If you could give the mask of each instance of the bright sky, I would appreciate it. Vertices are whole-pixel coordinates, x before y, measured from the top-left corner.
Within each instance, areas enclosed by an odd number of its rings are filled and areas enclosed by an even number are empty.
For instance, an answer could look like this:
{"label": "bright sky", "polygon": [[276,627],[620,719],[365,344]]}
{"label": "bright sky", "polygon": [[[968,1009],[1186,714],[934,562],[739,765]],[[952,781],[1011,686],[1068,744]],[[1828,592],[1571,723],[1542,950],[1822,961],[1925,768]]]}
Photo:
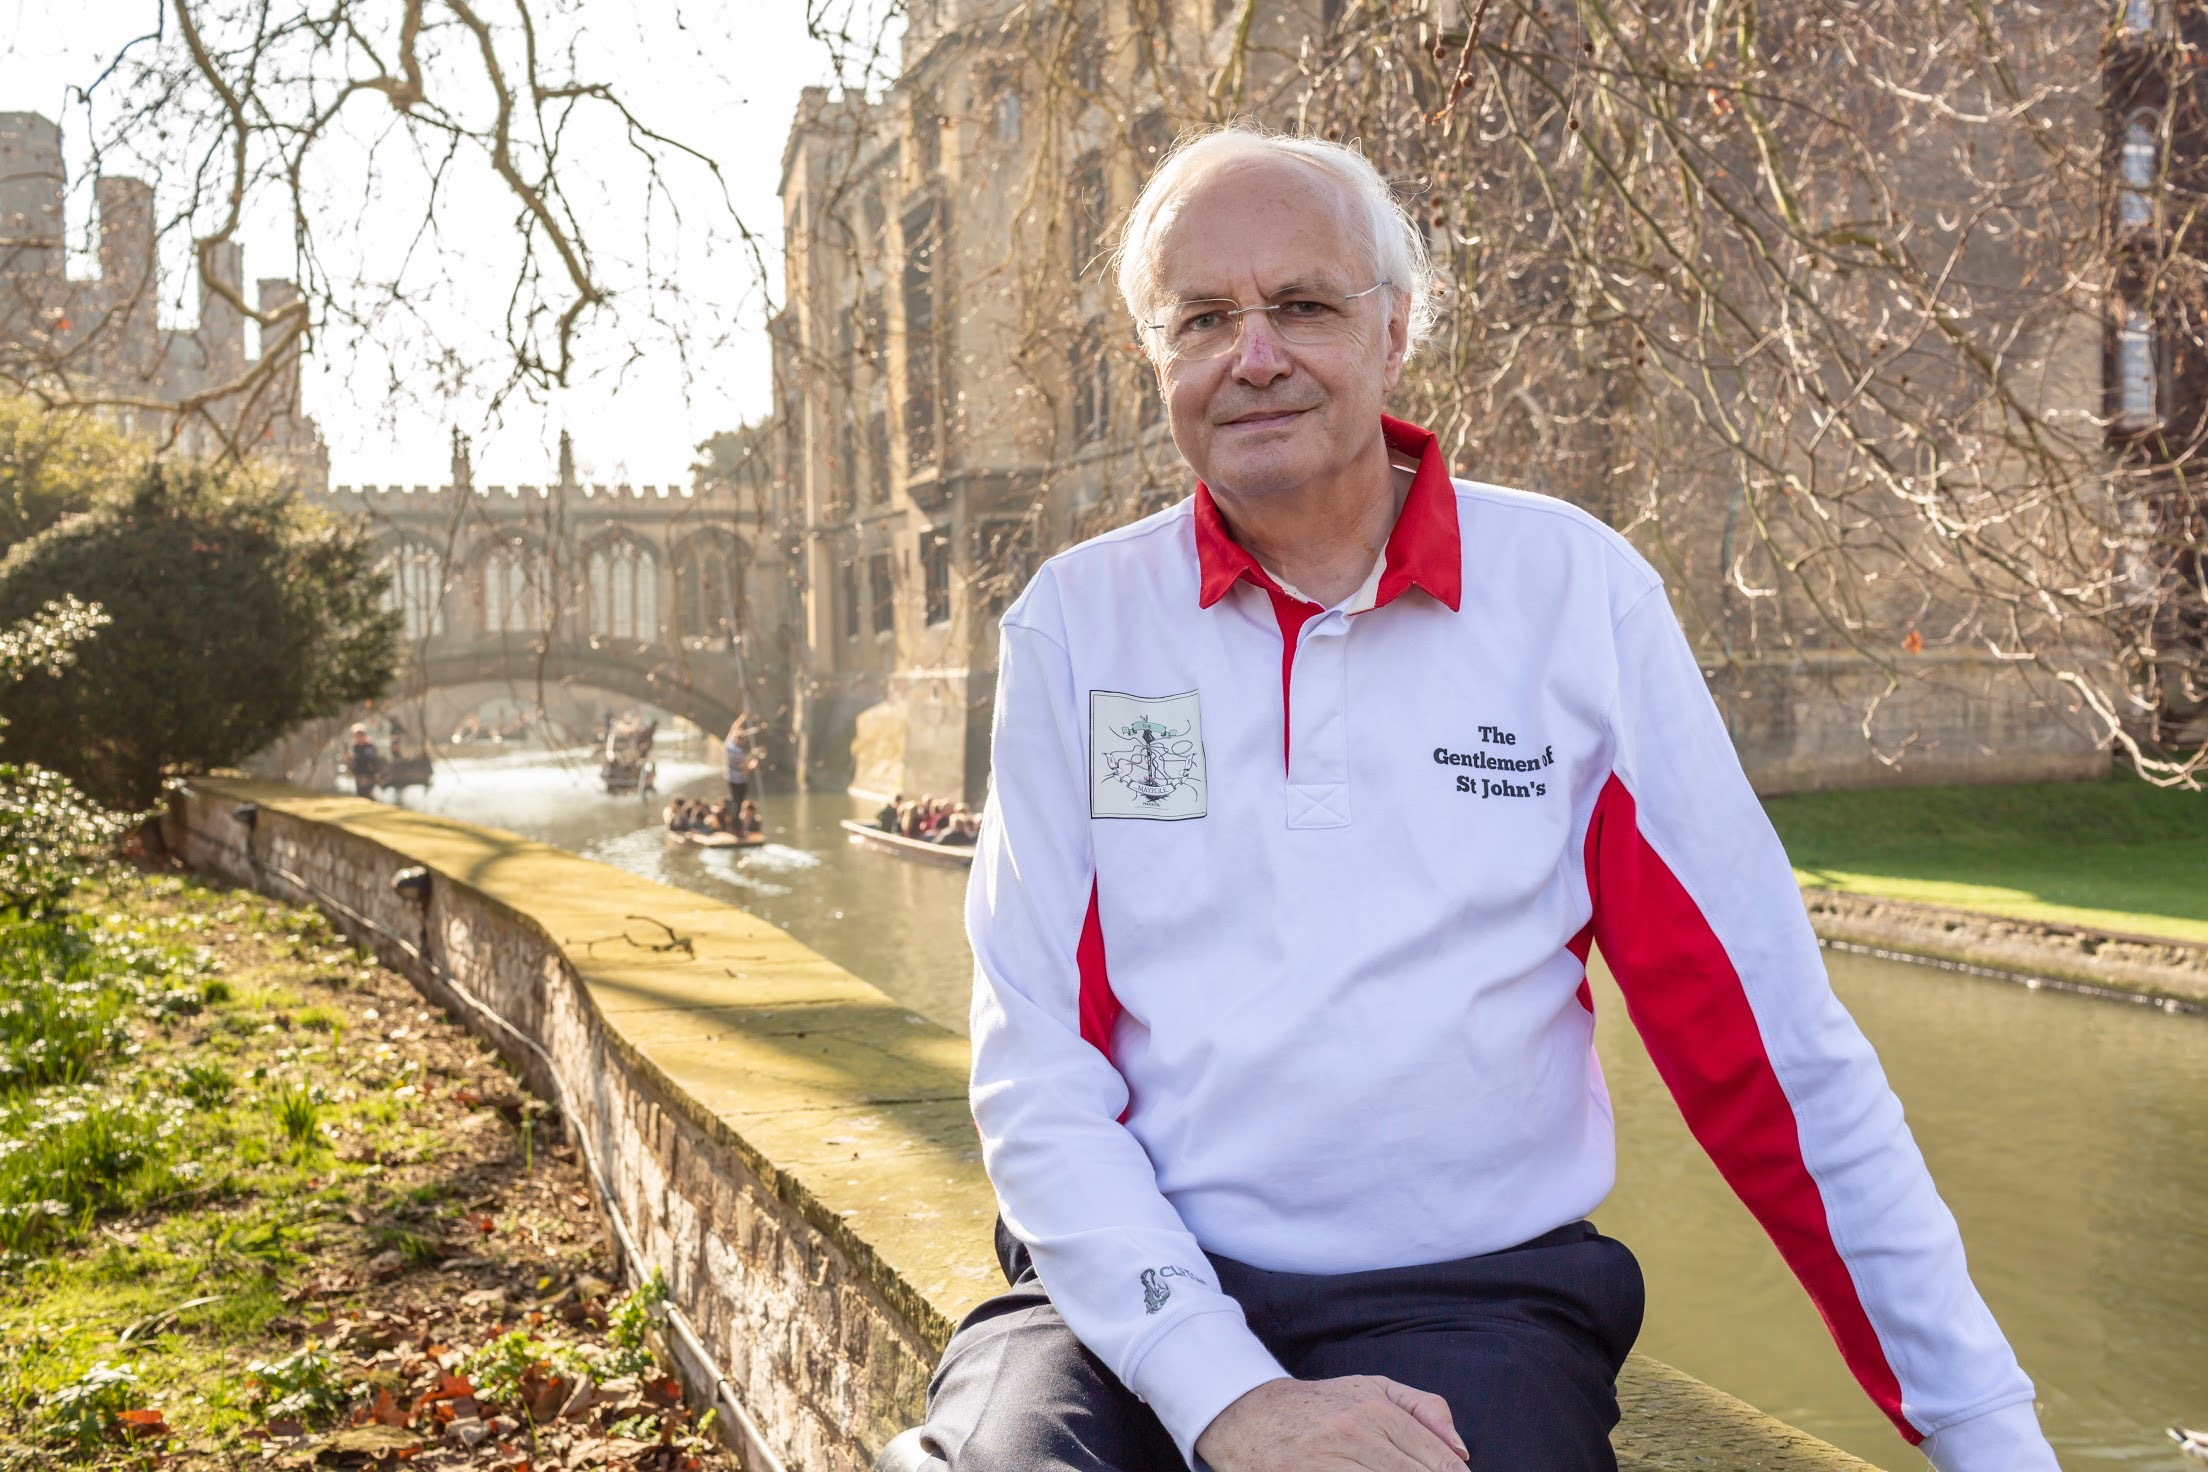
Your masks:
{"label": "bright sky", "polygon": [[[696,441],[768,410],[771,378],[759,267],[702,168],[681,177],[681,215],[642,213],[643,191],[626,145],[612,129],[580,132],[578,202],[619,315],[592,328],[571,387],[549,398],[512,397],[494,413],[490,393],[502,381],[499,333],[513,276],[498,247],[514,238],[515,202],[484,177],[447,190],[432,236],[417,241],[421,169],[389,143],[390,109],[363,97],[348,148],[383,148],[384,192],[362,208],[360,192],[335,176],[324,193],[324,259],[334,275],[390,278],[404,267],[404,306],[381,308],[366,325],[334,324],[322,333],[304,379],[305,402],[331,446],[333,483],[437,483],[446,479],[451,425],[472,436],[478,482],[512,484],[549,480],[560,426],[571,430],[583,479],[656,483],[685,480]],[[801,87],[833,82],[831,51],[807,35],[805,0],[577,0],[579,75],[611,84],[650,127],[717,158],[736,217],[759,237],[774,298],[781,293],[779,161]],[[0,0],[0,111],[33,111],[61,120],[72,186],[68,227],[74,248],[89,244],[88,121],[76,90],[98,76],[125,42],[154,28],[164,0]],[[249,218],[244,230],[245,280],[296,275],[289,216],[270,210]],[[170,326],[188,326],[197,311],[181,237],[165,246]],[[660,299],[656,323],[641,285],[648,227],[651,254],[682,288],[679,305]],[[409,314],[435,321],[444,340],[432,347]],[[562,7],[538,3],[540,25],[549,34]],[[88,255],[72,262],[72,275],[94,272]],[[177,206],[164,183],[160,211]]]}

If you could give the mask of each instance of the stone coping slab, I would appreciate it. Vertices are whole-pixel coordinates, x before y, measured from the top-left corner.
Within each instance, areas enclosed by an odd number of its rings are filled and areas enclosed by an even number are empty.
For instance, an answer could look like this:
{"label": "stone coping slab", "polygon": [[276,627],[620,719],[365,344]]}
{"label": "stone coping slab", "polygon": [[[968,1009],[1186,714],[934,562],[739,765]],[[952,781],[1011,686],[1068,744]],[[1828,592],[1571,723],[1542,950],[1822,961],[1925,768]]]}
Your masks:
{"label": "stone coping slab", "polygon": [[[884,1441],[920,1414],[927,1368],[961,1316],[999,1286],[990,1240],[995,1211],[966,1103],[967,1040],[923,1019],[752,914],[510,833],[357,799],[226,777],[191,782],[173,816],[189,861],[298,899],[287,873],[360,917],[397,915],[387,880],[407,864],[430,870],[437,899],[419,922],[427,951],[441,928],[447,973],[474,990],[466,971],[541,945],[532,986],[493,995],[501,1015],[523,1031],[585,1038],[553,1052],[597,1061],[559,1083],[577,1112],[604,1111],[622,1125],[576,1120],[619,1141],[605,1162],[642,1241],[711,1271],[668,1270],[677,1303],[736,1368],[728,1375],[765,1447],[788,1468],[864,1469]],[[1619,1381],[1625,1419],[1614,1436],[1625,1472],[1675,1468],[1868,1472],[1865,1464],[1668,1366],[1636,1354]],[[771,1313],[721,1301],[747,1292],[775,1298]],[[261,811],[251,830],[229,815],[245,802]],[[746,1214],[751,1192],[773,1197],[772,1212]]]}

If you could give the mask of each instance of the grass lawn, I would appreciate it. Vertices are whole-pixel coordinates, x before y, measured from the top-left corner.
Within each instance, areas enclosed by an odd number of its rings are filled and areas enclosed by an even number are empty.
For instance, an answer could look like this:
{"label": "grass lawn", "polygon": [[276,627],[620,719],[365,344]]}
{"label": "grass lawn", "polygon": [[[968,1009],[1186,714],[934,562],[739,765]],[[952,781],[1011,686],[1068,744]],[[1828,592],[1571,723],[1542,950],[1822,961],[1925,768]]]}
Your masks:
{"label": "grass lawn", "polygon": [[1803,884],[1992,913],[2208,943],[2208,793],[2161,789],[2128,777],[2101,782],[1959,787],[1921,787],[1815,793],[1771,799],[1766,806]]}
{"label": "grass lawn", "polygon": [[395,976],[348,947],[315,913],[185,879],[120,874],[80,889],[65,914],[33,920],[0,914],[0,1469],[208,1472],[239,1467],[394,1466],[428,1470],[588,1466],[608,1472],[733,1472],[733,1458],[699,1438],[651,1352],[657,1282],[624,1297],[577,1158],[542,1105],[524,1096],[494,1055]]}

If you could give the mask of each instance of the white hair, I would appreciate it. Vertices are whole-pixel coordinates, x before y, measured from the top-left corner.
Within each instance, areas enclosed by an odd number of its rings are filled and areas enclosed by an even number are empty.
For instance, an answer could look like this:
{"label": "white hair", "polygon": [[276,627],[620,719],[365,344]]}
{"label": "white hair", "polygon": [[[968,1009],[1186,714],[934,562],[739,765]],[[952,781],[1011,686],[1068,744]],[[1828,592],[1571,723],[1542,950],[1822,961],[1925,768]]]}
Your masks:
{"label": "white hair", "polygon": [[[1389,283],[1390,293],[1408,304],[1406,361],[1431,329],[1436,313],[1435,276],[1424,234],[1374,166],[1355,147],[1319,139],[1267,132],[1244,122],[1184,136],[1168,153],[1130,210],[1114,254],[1119,292],[1137,323],[1153,319],[1157,310],[1157,243],[1176,206],[1212,172],[1238,163],[1287,159],[1317,169],[1340,186],[1380,278]],[[1155,358],[1157,348],[1144,334],[1144,349]]]}

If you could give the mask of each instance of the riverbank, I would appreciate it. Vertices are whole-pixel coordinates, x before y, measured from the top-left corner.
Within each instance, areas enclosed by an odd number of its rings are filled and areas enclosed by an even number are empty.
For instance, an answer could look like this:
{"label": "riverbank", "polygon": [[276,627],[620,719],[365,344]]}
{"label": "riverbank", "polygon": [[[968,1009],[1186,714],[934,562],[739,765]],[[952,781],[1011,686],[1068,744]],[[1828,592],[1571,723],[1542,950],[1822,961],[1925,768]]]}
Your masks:
{"label": "riverbank", "polygon": [[1772,799],[1765,805],[1795,865],[1813,924],[1828,944],[2162,1004],[2172,1010],[2208,1011],[2208,793],[2158,788],[2128,777],[2099,782],[1825,792]]}
{"label": "riverbank", "polygon": [[2208,947],[2208,793],[2160,788],[2123,776],[2096,782],[1960,787],[1909,787],[1812,793],[1769,799],[1765,805],[1806,889],[1872,897],[2061,929],[2095,931]]}
{"label": "riverbank", "polygon": [[647,1346],[654,1289],[626,1297],[573,1147],[487,1048],[337,934],[318,912],[180,877],[121,874],[82,887],[62,916],[0,925],[0,965],[9,999],[0,1048],[0,1467],[225,1469],[251,1463],[491,1468],[585,1457],[608,1468],[733,1469],[735,1460],[688,1429]]}

